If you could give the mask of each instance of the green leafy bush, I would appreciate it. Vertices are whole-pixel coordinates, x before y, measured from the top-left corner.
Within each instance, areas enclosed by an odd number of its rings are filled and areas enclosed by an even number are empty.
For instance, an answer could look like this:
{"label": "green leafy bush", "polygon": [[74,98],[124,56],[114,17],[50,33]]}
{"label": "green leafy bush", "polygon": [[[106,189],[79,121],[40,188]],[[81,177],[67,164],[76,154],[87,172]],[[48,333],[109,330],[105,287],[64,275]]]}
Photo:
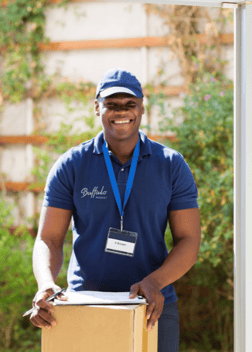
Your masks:
{"label": "green leafy bush", "polygon": [[[32,264],[32,255],[34,239],[23,225],[18,227],[13,234],[10,231],[13,221],[11,214],[12,207],[8,205],[4,199],[0,196],[0,295],[1,299],[0,312],[0,317],[1,321],[0,328],[0,352],[37,352],[41,351],[41,329],[36,327],[30,322],[29,317],[22,317],[23,313],[32,307],[32,300],[37,290],[37,284],[33,273]],[[72,249],[71,236],[71,231],[69,231],[65,241],[64,252],[64,264],[57,280],[57,284],[65,288],[67,287],[67,271]]]}
{"label": "green leafy bush", "polygon": [[[9,351],[14,345],[15,349],[11,349],[11,351],[25,351],[29,350],[29,345],[35,352],[34,343],[34,339],[38,333],[36,327],[26,330],[27,324],[31,325],[30,321],[26,318],[22,318],[23,313],[31,307],[31,303],[35,292],[36,292],[37,286],[32,269],[32,251],[34,240],[24,227],[19,227],[12,235],[10,230],[13,220],[11,217],[11,207],[0,197],[0,295],[1,299],[0,312],[0,351]],[[19,343],[26,341],[25,346]]]}
{"label": "green leafy bush", "polygon": [[[198,78],[197,83],[190,86],[191,93],[185,97],[183,107],[174,111],[174,119],[164,118],[162,124],[162,129],[169,129],[176,133],[177,141],[170,146],[180,152],[188,163],[193,173],[199,192],[199,197],[198,201],[201,212],[202,236],[202,242],[200,253],[199,262],[206,260],[213,264],[214,268],[223,261],[223,254],[226,260],[232,260],[232,249],[231,245],[233,232],[233,87],[232,83],[224,75],[218,79],[206,72],[202,72],[202,76]],[[178,120],[183,118],[183,122],[179,124]]]}
{"label": "green leafy bush", "polygon": [[[182,154],[192,170],[199,192],[198,202],[201,216],[202,240],[198,260],[193,269],[177,283],[178,291],[183,295],[179,286],[194,285],[195,290],[192,296],[194,302],[187,297],[183,304],[182,321],[187,322],[187,331],[183,331],[184,343],[187,348],[194,347],[198,350],[210,351],[214,349],[226,351],[232,351],[233,334],[233,199],[233,83],[223,75],[212,75],[207,72],[199,71],[197,82],[190,86],[190,93],[184,97],[184,106],[173,111],[172,117],[167,117],[167,108],[162,100],[156,97],[156,101],[160,108],[160,113],[162,117],[161,131],[169,130],[175,133],[177,138],[177,142],[167,142],[168,146],[178,151]],[[166,238],[168,247],[172,246],[171,233],[167,230]],[[188,304],[194,307],[194,318],[189,321],[188,317],[190,308]],[[196,329],[197,333],[192,334],[188,330],[188,326]],[[199,292],[207,292],[205,296]],[[198,299],[195,303],[195,298],[198,294]],[[187,337],[191,345],[186,342]]]}

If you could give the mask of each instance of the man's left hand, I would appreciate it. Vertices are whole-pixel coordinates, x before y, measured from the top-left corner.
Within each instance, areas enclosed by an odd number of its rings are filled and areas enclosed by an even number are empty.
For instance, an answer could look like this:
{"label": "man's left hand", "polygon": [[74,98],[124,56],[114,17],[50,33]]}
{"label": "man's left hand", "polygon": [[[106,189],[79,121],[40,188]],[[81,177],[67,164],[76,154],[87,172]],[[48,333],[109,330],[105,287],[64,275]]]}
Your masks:
{"label": "man's left hand", "polygon": [[129,298],[134,298],[138,295],[145,297],[147,301],[148,305],[146,310],[147,326],[147,330],[152,330],[155,324],[159,318],[163,310],[164,303],[165,299],[163,295],[156,285],[154,281],[147,277],[141,281],[131,286],[130,290],[131,294],[130,294]]}

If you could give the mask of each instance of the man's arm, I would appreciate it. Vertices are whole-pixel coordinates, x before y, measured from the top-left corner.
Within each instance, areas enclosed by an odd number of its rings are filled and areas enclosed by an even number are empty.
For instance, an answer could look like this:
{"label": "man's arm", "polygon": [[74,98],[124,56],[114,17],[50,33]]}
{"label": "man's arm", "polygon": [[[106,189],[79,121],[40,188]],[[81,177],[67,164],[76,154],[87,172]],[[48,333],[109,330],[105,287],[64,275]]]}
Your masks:
{"label": "man's arm", "polygon": [[148,328],[151,328],[159,318],[162,312],[164,303],[164,297],[160,291],[164,287],[174,282],[183,276],[196,262],[200,246],[201,236],[200,217],[198,208],[192,208],[194,209],[189,209],[170,211],[169,216],[169,223],[173,239],[174,246],[160,268],[153,272],[142,280],[142,281],[131,286],[131,290],[132,294],[129,298],[134,298],[137,294],[142,295],[147,299],[148,305],[146,312],[146,314],[148,321]]}
{"label": "man's arm", "polygon": [[53,310],[52,305],[44,301],[59,288],[55,283],[55,282],[63,263],[63,246],[64,242],[70,222],[72,214],[71,210],[62,209],[51,207],[42,207],[39,224],[38,232],[33,251],[33,271],[38,284],[38,291],[34,297],[33,304],[36,304],[39,308],[34,311],[31,316],[30,319],[35,326],[40,327],[50,327],[55,324],[55,320],[51,314]]}

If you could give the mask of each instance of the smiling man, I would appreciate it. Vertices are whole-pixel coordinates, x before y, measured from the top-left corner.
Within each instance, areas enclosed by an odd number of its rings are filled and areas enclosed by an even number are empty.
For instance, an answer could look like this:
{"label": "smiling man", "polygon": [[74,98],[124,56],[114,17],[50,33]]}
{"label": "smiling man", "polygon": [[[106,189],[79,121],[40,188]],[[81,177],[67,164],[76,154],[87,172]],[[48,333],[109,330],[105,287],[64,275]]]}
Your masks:
{"label": "smiling man", "polygon": [[[137,294],[145,297],[148,303],[146,313],[150,330],[158,320],[158,352],[174,352],[179,350],[179,319],[177,305],[177,297],[172,283],[184,275],[196,262],[200,244],[200,221],[197,200],[197,189],[191,172],[187,164],[179,153],[158,143],[149,140],[139,128],[144,111],[142,87],[136,77],[126,70],[113,69],[105,73],[97,87],[95,106],[95,112],[101,119],[104,130],[91,140],[71,149],[60,157],[51,170],[48,176],[37,238],[34,247],[33,262],[34,272],[38,285],[38,291],[32,303],[38,307],[29,318],[35,326],[50,328],[56,324],[52,314],[52,306],[45,301],[47,297],[60,288],[54,284],[62,265],[62,256],[64,240],[71,218],[73,222],[73,249],[68,271],[68,291],[89,290],[119,292],[131,291],[130,298],[134,298]],[[164,237],[168,219],[174,245],[168,255]]]}

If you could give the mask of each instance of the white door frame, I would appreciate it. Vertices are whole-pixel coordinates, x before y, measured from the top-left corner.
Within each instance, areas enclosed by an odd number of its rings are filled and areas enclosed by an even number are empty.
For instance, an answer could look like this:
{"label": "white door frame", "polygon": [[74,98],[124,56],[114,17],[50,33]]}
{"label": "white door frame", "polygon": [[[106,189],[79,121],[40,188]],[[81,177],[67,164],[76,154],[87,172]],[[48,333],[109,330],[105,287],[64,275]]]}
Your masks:
{"label": "white door frame", "polygon": [[252,4],[244,4],[235,9],[234,44],[235,63],[234,96],[234,279],[234,352],[248,352],[252,351],[252,334],[249,330],[252,326],[252,255],[249,251],[252,247]]}

